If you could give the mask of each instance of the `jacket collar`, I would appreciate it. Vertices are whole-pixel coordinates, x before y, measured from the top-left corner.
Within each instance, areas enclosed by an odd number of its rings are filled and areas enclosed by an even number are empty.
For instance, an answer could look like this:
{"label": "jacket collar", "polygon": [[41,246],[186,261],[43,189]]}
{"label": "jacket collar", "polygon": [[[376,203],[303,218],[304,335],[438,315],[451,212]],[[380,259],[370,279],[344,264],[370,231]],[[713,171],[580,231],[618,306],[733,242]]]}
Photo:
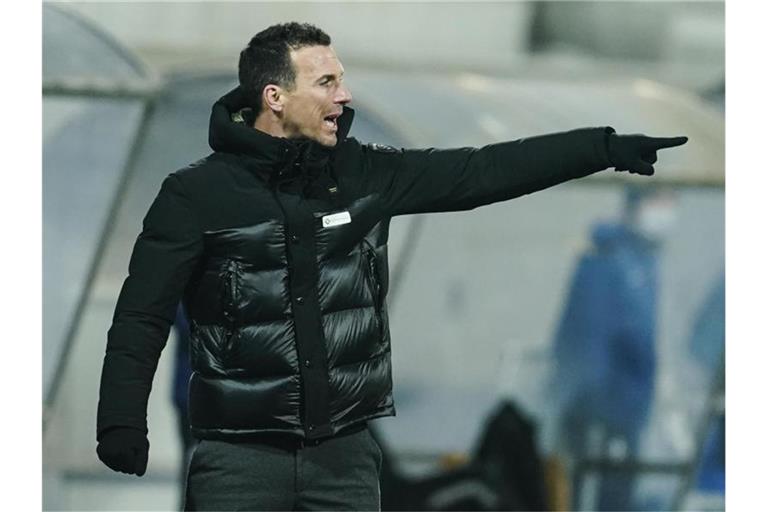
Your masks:
{"label": "jacket collar", "polygon": [[348,135],[354,116],[354,109],[345,106],[338,120],[337,143],[335,147],[330,148],[308,139],[290,139],[273,136],[252,127],[255,118],[250,108],[232,113],[221,99],[213,105],[209,127],[209,144],[214,151],[246,155],[248,165],[268,174],[270,179],[295,177],[299,174],[317,175],[322,171],[335,150]]}

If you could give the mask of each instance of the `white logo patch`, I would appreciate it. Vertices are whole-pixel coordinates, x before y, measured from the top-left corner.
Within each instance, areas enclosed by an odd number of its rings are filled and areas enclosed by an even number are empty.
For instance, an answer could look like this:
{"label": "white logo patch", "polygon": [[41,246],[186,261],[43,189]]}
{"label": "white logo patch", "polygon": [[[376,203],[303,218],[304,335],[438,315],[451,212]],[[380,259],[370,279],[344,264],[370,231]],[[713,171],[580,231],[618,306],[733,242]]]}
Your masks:
{"label": "white logo patch", "polygon": [[322,224],[323,228],[327,228],[336,226],[346,224],[351,222],[351,217],[348,211],[332,214],[322,217]]}

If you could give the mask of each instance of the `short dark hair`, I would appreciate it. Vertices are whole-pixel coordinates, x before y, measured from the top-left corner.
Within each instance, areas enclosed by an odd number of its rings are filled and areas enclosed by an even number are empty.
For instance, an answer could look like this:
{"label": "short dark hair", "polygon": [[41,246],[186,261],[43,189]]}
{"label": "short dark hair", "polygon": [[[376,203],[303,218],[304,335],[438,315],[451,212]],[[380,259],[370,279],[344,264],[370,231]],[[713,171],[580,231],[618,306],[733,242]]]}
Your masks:
{"label": "short dark hair", "polygon": [[239,82],[247,100],[257,115],[261,110],[261,96],[264,89],[268,84],[276,84],[289,90],[294,87],[296,75],[290,59],[290,51],[309,46],[329,46],[332,40],[324,31],[308,23],[290,22],[271,26],[253,36],[246,48],[241,51],[238,69]]}

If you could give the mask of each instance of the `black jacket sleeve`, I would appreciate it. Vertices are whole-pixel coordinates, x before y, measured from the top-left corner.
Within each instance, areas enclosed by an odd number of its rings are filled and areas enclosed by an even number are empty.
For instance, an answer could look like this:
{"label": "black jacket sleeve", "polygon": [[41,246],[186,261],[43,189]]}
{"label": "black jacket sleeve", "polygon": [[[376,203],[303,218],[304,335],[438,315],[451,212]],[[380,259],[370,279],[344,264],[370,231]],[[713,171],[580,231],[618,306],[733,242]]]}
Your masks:
{"label": "black jacket sleeve", "polygon": [[178,303],[192,271],[202,252],[202,233],[180,179],[172,173],[163,183],[160,191],[145,217],[142,231],[135,244],[129,266],[129,274],[124,283],[118,299],[112,325],[109,331],[101,378],[97,419],[97,439],[109,428],[120,426],[137,428],[147,433],[146,418],[147,404],[153,378],[162,349],[165,345]]}
{"label": "black jacket sleeve", "polygon": [[475,148],[403,150],[375,145],[362,146],[363,164],[366,170],[366,188],[379,193],[390,215],[465,210],[531,193],[576,178],[582,177],[611,166],[607,153],[607,137],[613,128],[584,128],[575,130],[532,137]]}

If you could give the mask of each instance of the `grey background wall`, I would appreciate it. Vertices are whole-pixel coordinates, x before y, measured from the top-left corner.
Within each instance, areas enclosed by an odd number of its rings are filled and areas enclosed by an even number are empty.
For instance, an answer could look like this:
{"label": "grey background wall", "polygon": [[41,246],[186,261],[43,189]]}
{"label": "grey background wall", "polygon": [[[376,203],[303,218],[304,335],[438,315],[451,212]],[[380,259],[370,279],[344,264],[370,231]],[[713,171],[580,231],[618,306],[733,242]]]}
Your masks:
{"label": "grey background wall", "polygon": [[634,68],[673,84],[694,88],[713,86],[724,77],[725,8],[723,2],[694,1],[682,2],[570,1],[454,2],[279,2],[73,2],[65,4],[103,27],[124,44],[150,61],[163,65],[236,66],[236,55],[254,33],[274,23],[292,20],[312,22],[328,31],[345,62],[378,66],[415,67],[433,69],[475,69],[493,73],[508,73],[540,66],[530,58],[548,56],[548,66],[572,73],[588,71],[581,59],[611,61],[619,73]]}
{"label": "grey background wall", "polygon": [[296,20],[316,24],[330,34],[338,51],[345,60],[383,65],[428,65],[433,67],[467,65],[494,67],[525,51],[528,41],[532,6],[524,2],[505,3],[329,2],[275,2],[255,3],[206,2],[202,3],[152,3],[150,16],[144,3],[73,3],[69,5],[89,18],[98,22],[128,46],[151,58],[171,58],[203,60],[223,57],[235,63],[239,52],[256,32],[274,23]]}

